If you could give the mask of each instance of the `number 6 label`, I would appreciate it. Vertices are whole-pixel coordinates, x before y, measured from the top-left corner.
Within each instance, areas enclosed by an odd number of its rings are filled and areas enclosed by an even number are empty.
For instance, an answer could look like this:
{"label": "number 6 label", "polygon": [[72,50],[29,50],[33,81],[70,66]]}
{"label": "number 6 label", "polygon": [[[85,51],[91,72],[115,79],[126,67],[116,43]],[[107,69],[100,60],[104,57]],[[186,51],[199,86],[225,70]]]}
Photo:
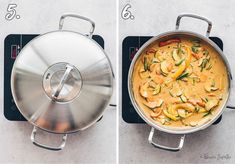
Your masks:
{"label": "number 6 label", "polygon": [[129,4],[127,4],[123,9],[121,14],[122,18],[126,20],[130,18],[131,19],[132,19],[133,21],[134,17],[130,11],[127,9],[131,8],[131,5]]}

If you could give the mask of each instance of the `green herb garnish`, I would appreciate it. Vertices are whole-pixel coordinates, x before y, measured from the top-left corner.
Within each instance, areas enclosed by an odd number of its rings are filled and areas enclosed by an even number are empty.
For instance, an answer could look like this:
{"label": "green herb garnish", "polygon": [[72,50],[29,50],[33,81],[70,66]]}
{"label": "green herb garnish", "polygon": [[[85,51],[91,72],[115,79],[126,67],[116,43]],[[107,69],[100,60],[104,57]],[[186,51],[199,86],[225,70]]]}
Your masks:
{"label": "green herb garnish", "polygon": [[144,70],[147,71],[148,70],[148,66],[147,59],[148,58],[144,57]]}
{"label": "green herb garnish", "polygon": [[191,48],[194,53],[198,53],[198,48],[200,47],[192,46]]}
{"label": "green herb garnish", "polygon": [[177,62],[174,64],[177,66],[181,65],[185,59],[182,59]]}
{"label": "green herb garnish", "polygon": [[184,54],[184,52],[182,48],[182,45],[181,44],[177,44],[177,53],[181,58],[181,54]]}
{"label": "green herb garnish", "polygon": [[208,50],[204,50],[203,52],[203,56],[204,55],[208,56],[209,55],[209,51]]}
{"label": "green herb garnish", "polygon": [[182,74],[175,79],[178,80],[183,80],[181,79],[185,78],[189,76],[189,73],[186,72]]}
{"label": "green herb garnish", "polygon": [[203,117],[205,117],[211,114],[212,114],[210,109],[208,112],[203,115]]}

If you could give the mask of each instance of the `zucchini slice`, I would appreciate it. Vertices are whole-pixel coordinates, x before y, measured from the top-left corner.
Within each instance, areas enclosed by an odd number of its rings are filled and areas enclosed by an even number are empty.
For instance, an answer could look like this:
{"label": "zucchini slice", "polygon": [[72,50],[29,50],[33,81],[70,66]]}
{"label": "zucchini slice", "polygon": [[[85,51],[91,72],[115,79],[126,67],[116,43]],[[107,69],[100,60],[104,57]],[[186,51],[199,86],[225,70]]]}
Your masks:
{"label": "zucchini slice", "polygon": [[165,59],[162,63],[161,61],[160,69],[161,67],[161,73],[162,71],[163,75],[167,75],[169,73],[167,68],[168,66],[168,64],[166,60]]}
{"label": "zucchini slice", "polygon": [[156,100],[158,101],[146,102],[142,103],[149,108],[152,109],[159,107],[163,104],[164,100],[160,99]]}
{"label": "zucchini slice", "polygon": [[186,111],[183,109],[178,109],[178,113],[180,117],[185,118],[186,118]]}
{"label": "zucchini slice", "polygon": [[180,58],[177,52],[177,49],[174,49],[172,52],[172,57],[175,61],[179,61],[180,59]]}
{"label": "zucchini slice", "polygon": [[209,111],[215,107],[218,106],[219,102],[219,100],[213,99],[211,100],[210,100],[205,104],[205,108],[208,112]]}

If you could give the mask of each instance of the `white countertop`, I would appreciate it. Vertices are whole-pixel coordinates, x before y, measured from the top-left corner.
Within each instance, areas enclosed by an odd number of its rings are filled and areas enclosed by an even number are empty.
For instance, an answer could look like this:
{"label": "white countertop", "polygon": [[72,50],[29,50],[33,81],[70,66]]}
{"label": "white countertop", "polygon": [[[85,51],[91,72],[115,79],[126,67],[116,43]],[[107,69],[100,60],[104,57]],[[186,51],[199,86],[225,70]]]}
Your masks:
{"label": "white countertop", "polygon": [[[119,151],[120,155],[120,163],[136,163],[134,164],[149,163],[235,163],[235,118],[235,112],[228,109],[226,109],[223,115],[222,121],[217,125],[212,126],[202,131],[192,134],[186,136],[183,148],[180,152],[168,152],[154,148],[149,144],[147,139],[151,128],[147,125],[133,124],[127,124],[122,120],[120,111],[120,147]],[[194,13],[209,18],[213,23],[211,36],[218,36],[223,40],[224,46],[224,53],[229,60],[233,76],[235,76],[235,17],[234,19],[235,11],[234,9],[235,1],[231,0],[226,1],[214,0],[199,0],[195,1],[183,0],[171,0],[167,1],[159,0],[137,1],[127,0],[122,0],[120,3],[120,10],[129,2],[132,6],[129,10],[131,11],[135,18],[134,20],[126,20],[120,19],[120,30],[119,55],[121,58],[121,45],[122,41],[126,36],[137,35],[157,35],[167,31],[174,30],[176,18],[180,13]],[[205,34],[207,28],[206,23],[196,20],[186,19],[182,19],[180,29],[191,30],[203,34]],[[179,138],[161,132],[157,132],[159,141],[168,145],[176,145]],[[227,156],[227,159],[222,159],[223,156]],[[119,65],[121,65],[121,59],[119,59]],[[234,97],[234,93],[230,96]],[[121,88],[118,89],[121,93]],[[234,87],[231,92],[234,92]],[[235,102],[233,98],[234,106]]]}
{"label": "white countertop", "polygon": [[[0,137],[0,163],[68,163],[115,163],[116,159],[116,108],[108,107],[103,116],[102,120],[87,130],[74,134],[69,135],[68,138],[67,143],[63,151],[55,152],[42,149],[35,146],[31,143],[30,138],[32,127],[28,122],[14,122],[6,120],[3,114],[3,80],[1,80],[0,85]],[[43,33],[59,29],[58,28],[58,22],[61,15],[66,12],[73,12],[88,17],[93,20],[96,24],[95,34],[101,35],[105,41],[105,49],[110,58],[113,65],[114,71],[116,70],[115,41],[116,24],[115,19],[116,1],[98,0],[100,1],[93,0],[81,1],[73,0],[59,1],[55,0],[45,1],[34,1],[26,0],[18,2],[16,1],[5,1],[1,0],[0,11],[0,25],[1,29],[0,36],[0,66],[0,77],[3,77],[3,68],[4,38],[9,34],[24,34]],[[10,2],[16,2],[18,5],[16,9],[21,18],[6,22],[5,17],[7,7]],[[84,32],[88,31],[87,26],[82,24],[86,22],[81,22],[71,19],[71,21],[65,20],[65,28],[71,29]],[[53,140],[53,143],[58,143],[54,141],[59,141],[59,136],[52,136],[45,133],[39,133],[39,138],[45,142],[48,143]],[[115,103],[115,95],[111,102]]]}

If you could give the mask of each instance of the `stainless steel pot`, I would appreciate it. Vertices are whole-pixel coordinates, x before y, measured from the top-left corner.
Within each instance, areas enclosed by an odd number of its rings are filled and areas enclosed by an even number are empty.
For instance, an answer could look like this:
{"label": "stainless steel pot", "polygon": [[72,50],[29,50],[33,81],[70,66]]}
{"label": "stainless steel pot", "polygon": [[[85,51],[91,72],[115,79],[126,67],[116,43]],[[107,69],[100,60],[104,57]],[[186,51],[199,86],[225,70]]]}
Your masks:
{"label": "stainless steel pot", "polygon": [[[105,108],[108,104],[112,94],[113,82],[113,73],[111,64],[105,52],[96,42],[91,39],[95,28],[95,23],[89,19],[75,14],[66,14],[61,16],[59,24],[59,30],[46,33],[37,37],[31,41],[22,49],[13,66],[11,77],[11,89],[14,100],[18,108],[22,114],[34,127],[31,135],[31,139],[34,144],[41,147],[52,150],[61,150],[65,146],[67,134],[86,129],[95,123],[101,118]],[[64,21],[66,17],[71,17],[81,19],[87,21],[92,25],[88,35],[82,34],[74,31],[62,30]],[[56,147],[49,146],[41,143],[35,140],[37,128],[39,128],[50,133],[56,133],[63,134],[62,143]]]}
{"label": "stainless steel pot", "polygon": [[[203,17],[191,14],[182,14],[177,17],[176,25],[176,29],[173,31],[167,32],[154,37],[149,40],[139,49],[134,58],[132,61],[129,71],[128,80],[128,89],[131,100],[134,107],[137,112],[144,121],[152,127],[148,139],[149,143],[158,148],[167,150],[172,151],[176,151],[180,150],[183,146],[185,135],[186,134],[192,133],[206,128],[209,126],[219,118],[223,112],[226,106],[227,101],[229,97],[231,85],[232,76],[231,75],[231,71],[227,60],[225,56],[219,47],[212,41],[208,38],[212,27],[212,22],[207,19]],[[223,103],[221,108],[220,108],[218,113],[210,120],[206,123],[200,126],[182,130],[176,129],[167,128],[162,126],[157,125],[154,121],[148,118],[143,112],[136,102],[134,96],[133,97],[132,85],[132,81],[131,83],[134,66],[137,60],[145,49],[151,44],[157,41],[161,41],[173,38],[177,38],[175,37],[184,37],[195,38],[203,41],[213,47],[216,52],[218,52],[218,53],[225,64],[227,68],[227,74],[229,81],[229,89],[226,100]],[[192,31],[187,31],[179,30],[180,21],[182,17],[189,17],[199,19],[207,22],[208,24],[207,32],[206,33],[206,37],[197,33],[191,32]],[[153,142],[153,137],[155,130],[156,129],[167,133],[174,134],[180,134],[182,135],[180,139],[180,141],[178,147],[171,147],[162,145],[158,143]],[[231,108],[234,109],[235,107],[231,106],[227,106],[227,108]]]}

